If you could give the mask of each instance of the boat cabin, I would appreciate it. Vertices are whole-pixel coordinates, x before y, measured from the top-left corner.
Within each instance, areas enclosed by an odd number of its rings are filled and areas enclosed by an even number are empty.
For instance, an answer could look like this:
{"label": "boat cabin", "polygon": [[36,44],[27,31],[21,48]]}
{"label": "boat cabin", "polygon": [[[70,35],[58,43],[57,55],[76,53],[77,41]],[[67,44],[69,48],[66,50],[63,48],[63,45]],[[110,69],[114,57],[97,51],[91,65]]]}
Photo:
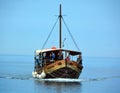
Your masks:
{"label": "boat cabin", "polygon": [[60,60],[72,61],[77,62],[80,64],[82,64],[82,59],[81,52],[69,50],[63,49],[57,48],[59,49],[50,49],[36,50],[35,53],[35,66],[39,66],[42,67],[46,65],[48,65],[55,62],[55,61]]}

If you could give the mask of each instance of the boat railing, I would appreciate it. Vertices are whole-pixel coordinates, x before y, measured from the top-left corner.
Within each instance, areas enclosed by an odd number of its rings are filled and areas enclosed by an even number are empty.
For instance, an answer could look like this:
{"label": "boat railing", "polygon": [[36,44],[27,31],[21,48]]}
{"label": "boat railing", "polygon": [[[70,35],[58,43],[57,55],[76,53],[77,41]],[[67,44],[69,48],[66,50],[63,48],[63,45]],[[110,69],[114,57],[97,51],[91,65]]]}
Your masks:
{"label": "boat railing", "polygon": [[57,61],[64,60],[67,62],[73,62],[73,61],[82,65],[82,56],[80,55],[73,55],[75,56],[71,55],[63,56],[66,54],[62,54],[62,57],[61,58],[57,56],[53,59],[51,57],[51,59],[48,57],[40,57],[42,56],[37,57],[39,56],[35,57],[35,67],[42,67],[46,65],[49,65]]}

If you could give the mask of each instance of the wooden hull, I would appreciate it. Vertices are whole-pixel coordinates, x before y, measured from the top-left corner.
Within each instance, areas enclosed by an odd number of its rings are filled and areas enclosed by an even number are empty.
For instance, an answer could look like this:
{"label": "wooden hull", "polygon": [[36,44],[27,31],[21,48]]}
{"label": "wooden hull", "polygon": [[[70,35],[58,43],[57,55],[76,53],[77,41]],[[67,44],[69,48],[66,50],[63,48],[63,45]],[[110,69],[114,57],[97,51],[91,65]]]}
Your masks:
{"label": "wooden hull", "polygon": [[39,74],[42,73],[43,69],[46,75],[44,78],[70,78],[75,79],[79,78],[80,74],[82,70],[83,66],[77,63],[78,62],[70,61],[63,60],[60,60],[53,62],[47,65],[46,65],[42,68],[37,69],[37,71]]}

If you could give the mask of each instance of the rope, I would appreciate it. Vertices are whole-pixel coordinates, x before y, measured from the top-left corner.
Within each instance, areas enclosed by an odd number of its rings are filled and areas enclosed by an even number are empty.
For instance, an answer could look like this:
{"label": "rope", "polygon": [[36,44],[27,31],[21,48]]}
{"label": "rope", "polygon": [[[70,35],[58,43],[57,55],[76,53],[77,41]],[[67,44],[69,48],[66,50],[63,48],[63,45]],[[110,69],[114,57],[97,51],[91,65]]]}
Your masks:
{"label": "rope", "polygon": [[[70,35],[78,51],[79,50],[80,52],[80,50],[76,42],[75,41],[75,40],[70,31],[63,17],[62,18],[64,25],[65,23],[66,28]],[[58,17],[54,25],[53,26],[53,27],[50,32],[45,42],[42,47],[42,50],[44,48],[47,42],[53,31],[58,21],[59,17]]]}
{"label": "rope", "polygon": [[75,40],[70,31],[63,17],[62,16],[63,22],[65,25],[73,41],[77,49],[80,51],[80,50],[76,42],[75,41]]}
{"label": "rope", "polygon": [[56,21],[51,30],[45,42],[42,47],[42,50],[44,48],[47,42],[53,31],[58,21],[59,17],[58,17]]}

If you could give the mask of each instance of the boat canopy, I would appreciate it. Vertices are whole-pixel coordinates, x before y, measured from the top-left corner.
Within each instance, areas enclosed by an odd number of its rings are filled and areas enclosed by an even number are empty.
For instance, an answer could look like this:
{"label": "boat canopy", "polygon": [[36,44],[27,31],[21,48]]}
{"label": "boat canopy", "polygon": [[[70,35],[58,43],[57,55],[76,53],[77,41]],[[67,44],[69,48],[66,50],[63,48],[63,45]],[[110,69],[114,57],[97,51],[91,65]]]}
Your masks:
{"label": "boat canopy", "polygon": [[56,52],[59,51],[57,52],[62,51],[69,52],[70,55],[78,55],[82,53],[78,51],[69,50],[65,49],[58,48],[56,49],[46,49],[40,50],[36,50],[35,53],[36,56],[40,54],[41,53],[52,52]]}

